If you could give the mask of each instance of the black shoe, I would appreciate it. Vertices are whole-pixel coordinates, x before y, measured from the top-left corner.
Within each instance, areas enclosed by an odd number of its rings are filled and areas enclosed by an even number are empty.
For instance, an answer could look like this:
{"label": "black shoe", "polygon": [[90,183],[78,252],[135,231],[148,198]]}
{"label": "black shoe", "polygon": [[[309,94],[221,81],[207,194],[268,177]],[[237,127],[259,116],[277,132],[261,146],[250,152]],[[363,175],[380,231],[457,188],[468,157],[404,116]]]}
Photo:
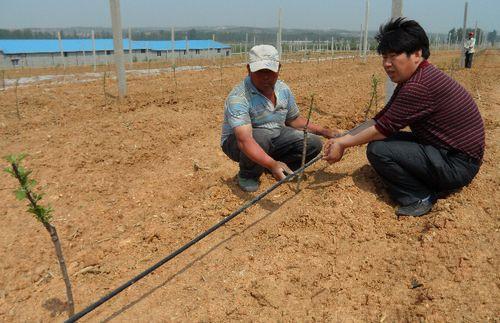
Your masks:
{"label": "black shoe", "polygon": [[434,199],[430,198],[428,198],[423,200],[419,200],[411,204],[404,206],[399,206],[396,210],[396,215],[401,216],[410,216],[419,217],[426,214],[431,211],[432,208],[434,204]]}

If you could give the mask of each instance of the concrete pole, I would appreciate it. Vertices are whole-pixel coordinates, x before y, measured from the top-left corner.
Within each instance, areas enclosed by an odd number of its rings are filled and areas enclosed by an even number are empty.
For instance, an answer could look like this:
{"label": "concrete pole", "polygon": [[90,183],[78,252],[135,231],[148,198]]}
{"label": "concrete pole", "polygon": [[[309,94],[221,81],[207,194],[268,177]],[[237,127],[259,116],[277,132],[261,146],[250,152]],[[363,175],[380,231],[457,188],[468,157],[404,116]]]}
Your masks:
{"label": "concrete pole", "polygon": [[466,35],[467,19],[468,2],[465,2],[464,13],[463,27],[461,49],[461,59],[460,64],[462,68],[465,67],[465,47],[464,47],[466,39]]}
{"label": "concrete pole", "polygon": [[278,24],[277,43],[277,48],[279,55],[280,59],[281,58],[282,52],[282,44],[281,46],[282,37],[281,20],[282,10],[283,9],[279,8],[278,15]]}
{"label": "concrete pole", "polygon": [[334,55],[334,36],[332,36],[331,45],[331,47],[332,59]]}
{"label": "concrete pole", "polygon": [[[403,0],[392,0],[391,18],[402,17],[403,15]],[[389,77],[387,77],[386,82],[386,94],[385,101],[386,105],[387,103],[393,94],[396,84],[391,81]]]}
{"label": "concrete pole", "polygon": [[132,49],[132,33],[131,28],[129,25],[128,32],[128,50],[129,60],[132,67],[133,60]]}
{"label": "concrete pole", "polygon": [[95,39],[95,34],[93,29],[91,33],[92,40],[92,44],[93,62],[93,71],[96,72],[96,68],[97,60],[96,56]]}
{"label": "concrete pole", "polygon": [[245,48],[245,53],[249,52],[248,51],[248,33],[246,33]]}
{"label": "concrete pole", "polygon": [[361,24],[360,31],[359,48],[359,57],[362,57],[363,49],[363,24]]}
{"label": "concrete pole", "polygon": [[475,41],[475,45],[479,44],[478,43],[477,30],[477,19],[475,22],[474,37]]}
{"label": "concrete pole", "polygon": [[86,59],[85,46],[85,42],[86,41],[82,40],[82,47],[81,45],[82,49],[83,61],[83,65],[87,64],[86,63]]}
{"label": "concrete pole", "polygon": [[368,26],[369,6],[369,0],[366,0],[365,12],[364,27],[365,27],[364,32],[364,37],[363,56],[363,62],[365,62],[366,64],[367,56],[368,36]]}
{"label": "concrete pole", "polygon": [[256,46],[256,36],[254,33],[253,40],[253,46]]}
{"label": "concrete pole", "polygon": [[62,43],[61,33],[59,30],[57,34],[58,38],[58,42],[61,58],[63,65],[64,70],[66,67],[66,63],[64,55],[64,51]]}
{"label": "concrete pole", "polygon": [[171,49],[172,61],[175,61],[175,32],[174,27],[171,27]]}
{"label": "concrete pole", "polygon": [[110,6],[112,25],[113,35],[114,53],[115,63],[117,71],[118,85],[118,90],[119,98],[121,99],[125,97],[127,89],[126,86],[126,80],[124,59],[123,46],[122,26],[121,21],[120,4],[120,0],[109,0]]}

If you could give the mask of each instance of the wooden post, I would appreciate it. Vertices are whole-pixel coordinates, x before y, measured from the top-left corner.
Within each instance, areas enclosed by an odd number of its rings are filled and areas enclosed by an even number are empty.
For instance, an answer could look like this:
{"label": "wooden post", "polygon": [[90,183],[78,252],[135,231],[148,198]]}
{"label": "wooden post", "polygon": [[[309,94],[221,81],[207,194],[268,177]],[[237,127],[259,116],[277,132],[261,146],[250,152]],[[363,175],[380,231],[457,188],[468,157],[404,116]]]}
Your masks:
{"label": "wooden post", "polygon": [[95,39],[95,34],[93,29],[91,33],[92,40],[92,44],[93,60],[93,71],[96,72],[96,65],[97,61],[96,56]]}
{"label": "wooden post", "polygon": [[363,55],[363,62],[367,63],[366,62],[367,58],[367,54],[368,36],[368,26],[369,6],[369,0],[366,0],[365,11],[364,28],[364,36]]}
{"label": "wooden post", "polygon": [[464,14],[463,27],[461,49],[461,56],[460,65],[463,69],[465,66],[465,48],[466,34],[467,22],[467,18],[468,2],[465,2]]}
{"label": "wooden post", "polygon": [[120,0],[109,0],[111,13],[113,34],[114,52],[115,63],[117,71],[118,86],[118,90],[119,98],[121,99],[125,97],[127,89],[126,86],[126,79],[124,62],[123,43],[122,30],[120,8]]}
{"label": "wooden post", "polygon": [[58,38],[58,42],[61,58],[63,65],[64,70],[66,67],[66,62],[65,60],[63,47],[62,42],[61,33],[59,30],[57,34]]}
{"label": "wooden post", "polygon": [[[392,19],[398,17],[402,17],[403,15],[403,0],[392,0],[391,20]],[[396,84],[391,81],[391,80],[387,75],[386,84],[386,90],[385,103],[387,103],[393,94]]]}

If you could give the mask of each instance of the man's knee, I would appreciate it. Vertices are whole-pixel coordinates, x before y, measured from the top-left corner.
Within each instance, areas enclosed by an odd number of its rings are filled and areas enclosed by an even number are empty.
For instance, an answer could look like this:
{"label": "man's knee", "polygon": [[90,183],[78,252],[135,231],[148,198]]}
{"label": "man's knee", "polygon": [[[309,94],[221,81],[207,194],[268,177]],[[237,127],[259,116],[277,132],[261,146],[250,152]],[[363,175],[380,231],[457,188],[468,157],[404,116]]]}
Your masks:
{"label": "man's knee", "polygon": [[373,141],[368,144],[366,152],[367,158],[374,169],[378,171],[379,169],[386,168],[390,164],[391,164],[397,159],[394,153],[390,147],[393,143],[380,140],[382,141]]}

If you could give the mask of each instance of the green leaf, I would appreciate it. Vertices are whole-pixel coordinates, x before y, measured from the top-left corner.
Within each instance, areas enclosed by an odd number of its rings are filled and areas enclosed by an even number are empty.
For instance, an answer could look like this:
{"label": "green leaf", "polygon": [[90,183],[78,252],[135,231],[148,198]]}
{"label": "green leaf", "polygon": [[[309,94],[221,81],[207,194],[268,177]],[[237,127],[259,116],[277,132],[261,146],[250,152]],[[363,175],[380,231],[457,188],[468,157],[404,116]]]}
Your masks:
{"label": "green leaf", "polygon": [[27,185],[30,189],[31,188],[37,185],[37,184],[36,180],[32,179],[30,179],[29,181],[28,179]]}
{"label": "green leaf", "polygon": [[13,176],[15,176],[13,169],[10,167],[6,167],[5,169],[4,167],[4,172],[11,174]]}
{"label": "green leaf", "polygon": [[15,155],[8,155],[3,157],[5,158],[4,159],[10,163],[11,163],[11,164],[16,162],[16,160]]}
{"label": "green leaf", "polygon": [[26,191],[22,188],[19,189],[15,191],[15,195],[17,200],[21,200],[25,199],[27,195],[26,196]]}

